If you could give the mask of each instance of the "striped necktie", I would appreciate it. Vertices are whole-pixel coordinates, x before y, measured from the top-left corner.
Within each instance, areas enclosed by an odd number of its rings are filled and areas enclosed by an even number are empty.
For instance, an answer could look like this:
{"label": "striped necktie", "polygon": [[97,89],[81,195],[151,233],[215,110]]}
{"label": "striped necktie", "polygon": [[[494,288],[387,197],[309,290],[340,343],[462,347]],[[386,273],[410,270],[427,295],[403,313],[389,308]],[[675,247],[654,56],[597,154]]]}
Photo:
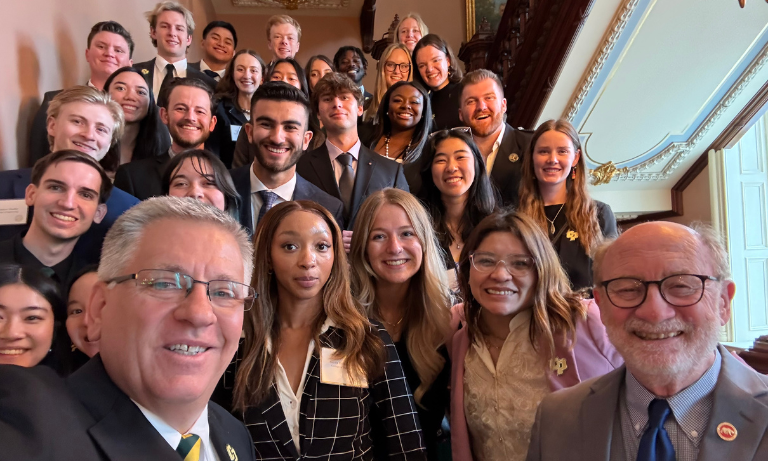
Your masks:
{"label": "striped necktie", "polygon": [[191,433],[182,435],[182,438],[176,450],[184,461],[200,461],[201,441],[199,436]]}

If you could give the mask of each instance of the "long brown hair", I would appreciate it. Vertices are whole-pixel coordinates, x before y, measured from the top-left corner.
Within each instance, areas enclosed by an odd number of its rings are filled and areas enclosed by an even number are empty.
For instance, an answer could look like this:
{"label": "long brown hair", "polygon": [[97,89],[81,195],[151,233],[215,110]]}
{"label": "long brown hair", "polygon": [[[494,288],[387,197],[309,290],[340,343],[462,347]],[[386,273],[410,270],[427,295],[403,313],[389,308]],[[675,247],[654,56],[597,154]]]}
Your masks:
{"label": "long brown hair", "polygon": [[[228,64],[223,78],[219,82],[216,87],[216,99],[228,98],[235,104],[237,104],[239,90],[236,85],[234,79],[234,70],[236,65],[236,61],[239,56],[244,54],[248,54],[255,58],[261,67],[261,79],[265,79],[266,66],[263,60],[257,52],[251,49],[241,49],[235,53],[233,57]],[[261,84],[261,80],[256,86],[258,88]],[[246,109],[250,110],[250,106]]]}
{"label": "long brown hair", "polygon": [[586,318],[586,308],[581,302],[581,297],[571,290],[568,278],[562,267],[558,257],[543,230],[529,217],[519,212],[504,210],[495,213],[482,220],[474,229],[467,240],[460,256],[459,285],[464,297],[464,309],[470,341],[478,342],[482,336],[478,322],[481,307],[472,295],[469,279],[471,264],[469,257],[489,234],[496,232],[508,232],[520,239],[534,259],[537,278],[533,301],[531,322],[529,326],[529,336],[531,343],[537,351],[540,339],[547,345],[546,358],[551,359],[555,353],[555,334],[564,334],[566,343],[570,340],[570,348],[575,342],[575,325],[578,317]]}
{"label": "long brown hair", "polygon": [[[331,231],[334,259],[330,276],[323,289],[323,311],[316,321],[314,332],[315,347],[318,352],[320,345],[319,336],[321,327],[326,318],[332,320],[337,328],[344,332],[338,355],[343,358],[348,374],[355,375],[362,370],[370,383],[384,372],[385,357],[384,346],[375,329],[364,314],[362,307],[351,295],[346,256],[344,250],[341,231],[330,213],[320,205],[311,201],[288,201],[275,206],[266,213],[257,227],[254,239],[255,257],[252,283],[259,295],[252,308],[246,314],[243,328],[245,333],[244,352],[237,374],[234,392],[234,408],[240,410],[252,405],[258,405],[266,399],[275,380],[277,365],[277,352],[280,342],[280,330],[277,311],[279,305],[276,276],[270,270],[272,262],[271,249],[273,238],[280,223],[291,213],[302,211],[314,214],[322,218]],[[267,348],[267,340],[271,341],[272,353]]]}
{"label": "long brown hair", "polygon": [[599,224],[596,203],[590,198],[587,188],[586,164],[585,157],[578,135],[571,123],[563,119],[546,121],[537,128],[532,138],[527,154],[523,157],[522,176],[519,192],[520,200],[518,211],[527,214],[539,225],[542,230],[546,231],[548,224],[544,209],[544,203],[539,188],[538,180],[535,174],[533,158],[537,140],[546,132],[554,130],[565,134],[571,141],[575,150],[581,153],[572,173],[576,178],[567,177],[566,182],[567,193],[564,211],[568,224],[573,227],[578,234],[580,242],[588,255],[602,240],[602,232]]}
{"label": "long brown hair", "polygon": [[367,198],[360,208],[356,218],[350,252],[352,292],[367,311],[369,316],[376,317],[379,311],[376,295],[376,284],[377,276],[370,264],[366,252],[370,234],[376,217],[385,203],[400,206],[405,212],[422,247],[422,264],[418,271],[410,280],[404,321],[407,329],[406,342],[408,353],[421,382],[418,388],[413,390],[414,400],[418,403],[444,367],[445,361],[438,350],[444,343],[450,328],[450,309],[452,302],[441,250],[428,213],[414,196],[399,189],[386,188],[376,192]]}

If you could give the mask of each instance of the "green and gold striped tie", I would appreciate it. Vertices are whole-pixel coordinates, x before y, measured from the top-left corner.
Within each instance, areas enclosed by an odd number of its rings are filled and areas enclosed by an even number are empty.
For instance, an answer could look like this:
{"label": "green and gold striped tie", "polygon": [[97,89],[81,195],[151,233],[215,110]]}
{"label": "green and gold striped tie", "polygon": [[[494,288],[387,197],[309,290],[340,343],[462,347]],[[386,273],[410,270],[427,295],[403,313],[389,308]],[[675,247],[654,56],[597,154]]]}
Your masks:
{"label": "green and gold striped tie", "polygon": [[176,450],[184,461],[200,461],[201,441],[199,436],[191,433],[187,434],[184,434]]}

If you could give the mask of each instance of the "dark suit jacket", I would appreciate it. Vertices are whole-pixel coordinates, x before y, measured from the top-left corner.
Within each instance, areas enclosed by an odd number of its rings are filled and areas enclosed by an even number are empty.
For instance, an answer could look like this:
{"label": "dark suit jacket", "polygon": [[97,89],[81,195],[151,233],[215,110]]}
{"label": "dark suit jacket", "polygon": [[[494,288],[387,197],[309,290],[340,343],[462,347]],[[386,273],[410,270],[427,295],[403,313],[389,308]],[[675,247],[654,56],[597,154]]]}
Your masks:
{"label": "dark suit jacket", "polygon": [[[107,213],[101,223],[93,224],[89,230],[81,236],[76,245],[74,251],[88,263],[98,263],[104,238],[107,232],[114,222],[127,210],[139,202],[137,198],[115,186],[113,189],[107,202]],[[24,199],[26,187],[31,183],[31,169],[0,171],[0,199]],[[0,240],[5,240],[22,231],[27,229],[32,217],[32,208],[30,208],[28,216],[27,223],[16,226],[0,226]]]}
{"label": "dark suit jacket", "polygon": [[52,91],[46,92],[40,106],[33,119],[30,132],[28,165],[32,166],[38,160],[50,152],[50,147],[47,135],[47,110],[49,105],[53,98],[63,90]]}
{"label": "dark suit jacket", "polygon": [[198,62],[188,62],[188,67],[202,72],[200,66],[201,61],[196,61]]}
{"label": "dark suit jacket", "polygon": [[[0,366],[0,434],[0,460],[158,460],[179,461],[179,456],[146,419],[137,406],[112,381],[107,374],[100,357],[96,356],[65,381],[43,367],[28,368],[6,365]],[[229,453],[234,453],[241,460],[255,460],[251,438],[242,424],[216,404],[208,402],[208,410],[211,442],[220,460],[236,459]]]}
{"label": "dark suit jacket", "polygon": [[[374,322],[386,350],[386,374],[371,382],[366,389],[323,383],[320,378],[320,359],[316,351],[312,353],[307,370],[304,389],[300,401],[300,450],[297,451],[280,402],[280,398],[275,383],[265,401],[261,405],[246,407],[243,418],[253,438],[259,459],[280,460],[316,459],[373,460],[376,452],[381,455],[375,459],[426,460],[424,441],[416,413],[416,409],[393,343],[383,326]],[[319,337],[322,347],[338,349],[343,340],[344,331],[331,327]]]}
{"label": "dark suit jacket", "polygon": [[[296,182],[296,186],[294,192],[293,200],[311,200],[325,207],[334,217],[341,228],[343,228],[343,203],[338,199],[326,193],[305,179],[297,173]],[[231,170],[230,172],[237,191],[241,197],[241,204],[239,212],[241,225],[252,235],[254,231],[252,222],[253,220],[251,198],[250,172],[251,164]]]}
{"label": "dark suit jacket", "polygon": [[116,172],[114,185],[128,192],[140,200],[145,200],[151,197],[163,195],[162,188],[162,177],[166,166],[170,160],[170,155],[166,152],[153,158],[149,158],[136,161],[121,165]]}
{"label": "dark suit jacket", "polygon": [[[621,445],[621,432],[616,433],[619,399],[627,368],[623,366],[605,375],[583,382],[573,387],[553,393],[544,398],[538,409],[532,431],[527,461],[610,461],[612,442]],[[714,398],[712,412],[706,430],[699,443],[698,461],[747,461],[768,459],[768,377],[759,374],[737,360],[722,346],[718,346],[722,359],[722,366],[713,394]],[[726,441],[717,435],[717,426],[723,422],[731,423],[737,430],[737,437],[733,442]]]}
{"label": "dark suit jacket", "polygon": [[[409,192],[409,187],[403,174],[403,168],[401,164],[381,156],[361,145],[359,153],[351,206],[350,216],[345,216],[345,230],[352,230],[358,210],[367,196],[381,189],[393,187]],[[341,200],[340,194],[326,144],[317,149],[305,153],[297,164],[297,173],[328,194]]]}
{"label": "dark suit jacket", "polygon": [[[213,132],[206,143],[206,147],[210,150],[217,149],[221,160],[228,168],[232,168],[236,144],[240,137],[232,141],[232,134],[231,130],[232,126],[242,126],[248,123],[248,120],[231,99],[227,98],[222,98],[219,102],[216,113],[217,122]],[[246,136],[242,127],[238,136]]]}
{"label": "dark suit jacket", "polygon": [[522,175],[522,166],[524,155],[528,155],[527,153],[533,132],[529,130],[516,129],[506,123],[505,131],[494,162],[490,179],[499,192],[502,200],[501,206],[517,206],[519,201],[518,190]]}
{"label": "dark suit jacket", "polygon": [[[151,59],[151,60],[135,64],[132,66],[141,70],[147,84],[149,91],[153,91],[153,85],[155,64],[156,58]],[[217,83],[216,81],[199,70],[191,66],[188,61],[187,68],[187,77],[192,77],[197,78],[205,82],[210,87],[213,92],[215,90]],[[147,73],[142,72],[146,69]]]}

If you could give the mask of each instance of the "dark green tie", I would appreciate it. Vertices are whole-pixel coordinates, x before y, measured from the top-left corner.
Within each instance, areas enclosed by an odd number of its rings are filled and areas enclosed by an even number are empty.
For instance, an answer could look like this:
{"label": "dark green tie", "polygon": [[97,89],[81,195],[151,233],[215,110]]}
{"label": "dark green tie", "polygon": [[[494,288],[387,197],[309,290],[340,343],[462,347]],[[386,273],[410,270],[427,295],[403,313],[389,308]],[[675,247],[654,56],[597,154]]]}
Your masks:
{"label": "dark green tie", "polygon": [[184,434],[176,450],[184,461],[199,461],[201,449],[201,441],[199,436],[194,434],[188,433],[190,434]]}

